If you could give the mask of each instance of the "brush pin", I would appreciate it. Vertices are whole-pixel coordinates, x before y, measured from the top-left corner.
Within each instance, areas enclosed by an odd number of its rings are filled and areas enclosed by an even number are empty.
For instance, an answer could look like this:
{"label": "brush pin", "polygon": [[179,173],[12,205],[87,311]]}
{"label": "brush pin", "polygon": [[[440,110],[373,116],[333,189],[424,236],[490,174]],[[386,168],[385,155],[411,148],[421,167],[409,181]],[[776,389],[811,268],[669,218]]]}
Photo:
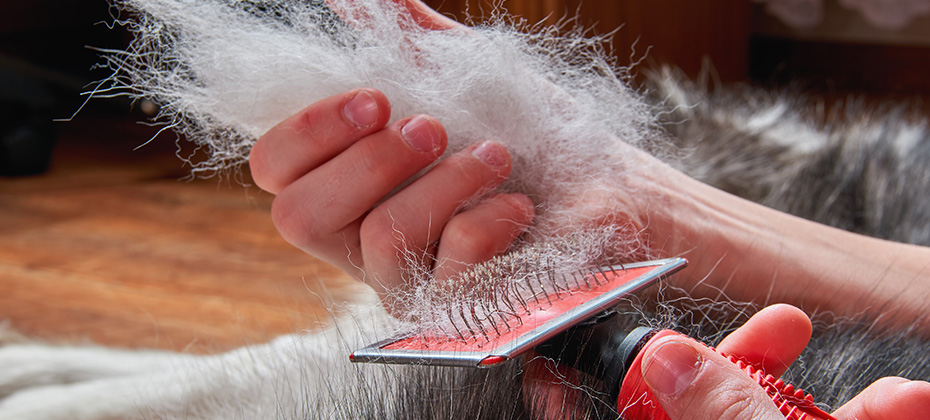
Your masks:
{"label": "brush pin", "polygon": [[[517,315],[517,311],[512,301],[503,296],[498,299],[498,308],[500,308],[501,301],[506,307],[509,312],[501,311],[506,313],[515,318],[522,323],[519,316]],[[506,293],[503,294],[506,295]],[[505,322],[506,324],[506,319]],[[509,328],[509,323],[508,326]]]}
{"label": "brush pin", "polygon": [[538,295],[534,289],[533,290],[532,283],[529,281],[524,281],[523,283],[529,288],[531,295],[531,296],[537,305],[541,303],[538,298]]}
{"label": "brush pin", "polygon": [[552,301],[550,298],[550,294],[546,291],[544,282],[540,278],[539,274],[536,272],[532,272],[533,279],[540,288],[542,294],[545,298],[547,302],[551,307]]}
{"label": "brush pin", "polygon": [[[584,272],[580,271],[578,273],[578,277],[580,277],[584,281],[587,288],[588,289],[592,289],[592,287],[589,281],[588,282],[588,277]],[[579,289],[581,289],[580,285],[579,284]]]}
{"label": "brush pin", "polygon": [[435,285],[436,312],[423,321],[434,320],[433,325],[412,331],[404,336],[377,343],[352,353],[352,361],[359,362],[404,363],[488,367],[498,365],[517,356],[576,324],[592,317],[684,266],[684,259],[671,259],[629,264],[617,269],[592,265],[587,272],[570,269],[551,273],[529,270],[525,260],[500,258],[493,267],[483,267],[448,283]]}
{"label": "brush pin", "polygon": [[[609,282],[610,277],[604,272],[603,267],[598,266],[597,269],[598,272],[604,277],[605,283],[606,285],[606,282]],[[592,274],[592,275],[596,277],[596,274]],[[614,270],[614,274],[616,274],[616,273]]]}
{"label": "brush pin", "polygon": [[[562,276],[562,282],[565,283],[565,288],[567,289],[571,289],[571,286],[568,285],[568,277],[565,277],[565,273],[560,273],[558,274]],[[575,287],[579,289],[581,289],[581,283],[579,282],[577,277],[573,276],[571,276],[572,280],[576,281],[575,282]]]}
{"label": "brush pin", "polygon": [[512,329],[511,325],[507,322],[507,314],[499,311],[497,312],[508,331],[512,330]]}
{"label": "brush pin", "polygon": [[448,312],[448,318],[452,327],[456,330],[457,334],[462,340],[463,342],[467,341],[465,337],[462,333],[461,331],[456,324],[453,318],[452,310],[450,309]]}
{"label": "brush pin", "polygon": [[478,317],[475,311],[471,310],[470,312],[473,319],[474,320],[478,330],[480,331],[482,336],[489,342],[491,340],[486,331],[483,324],[484,324]]}
{"label": "brush pin", "polygon": [[482,305],[482,307],[487,315],[485,317],[488,321],[488,322],[492,327],[497,334],[497,335],[501,335],[501,332],[493,318],[493,313],[486,305]]}
{"label": "brush pin", "polygon": [[460,318],[464,323],[467,329],[470,333],[470,336],[475,337],[477,334],[468,321],[467,317],[465,316],[464,309],[460,307],[459,314]]}

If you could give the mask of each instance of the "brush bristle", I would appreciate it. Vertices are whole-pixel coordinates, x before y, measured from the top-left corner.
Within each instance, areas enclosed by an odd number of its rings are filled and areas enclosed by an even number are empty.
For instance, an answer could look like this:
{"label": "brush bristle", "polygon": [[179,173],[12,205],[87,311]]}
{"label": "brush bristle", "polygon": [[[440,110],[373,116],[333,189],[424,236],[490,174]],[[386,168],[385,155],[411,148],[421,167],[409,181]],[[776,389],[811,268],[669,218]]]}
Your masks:
{"label": "brush bristle", "polygon": [[[574,326],[601,318],[623,300],[636,294],[684,266],[686,261],[680,258],[675,258],[613,266],[594,266],[591,270],[559,275],[554,267],[548,267],[541,263],[531,267],[515,263],[514,255],[506,255],[484,264],[476,270],[471,270],[466,277],[478,276],[479,285],[468,290],[475,290],[472,303],[455,308],[447,306],[446,323],[434,329],[420,329],[406,332],[398,338],[377,343],[355,351],[351,359],[356,362],[369,362],[484,367],[496,366],[516,357]],[[514,287],[485,287],[491,284],[506,283],[506,276],[515,273],[528,274],[525,281]]]}
{"label": "brush bristle", "polygon": [[522,324],[522,316],[528,313],[530,306],[549,302],[565,292],[589,289],[596,285],[590,273],[599,273],[600,269],[633,261],[633,257],[621,252],[612,252],[620,242],[615,231],[603,230],[599,232],[583,231],[553,240],[524,246],[519,249],[478,264],[446,281],[431,281],[420,284],[410,295],[398,293],[397,299],[407,299],[410,304],[409,320],[419,330],[461,335],[466,331],[471,335],[481,335],[512,323]]}

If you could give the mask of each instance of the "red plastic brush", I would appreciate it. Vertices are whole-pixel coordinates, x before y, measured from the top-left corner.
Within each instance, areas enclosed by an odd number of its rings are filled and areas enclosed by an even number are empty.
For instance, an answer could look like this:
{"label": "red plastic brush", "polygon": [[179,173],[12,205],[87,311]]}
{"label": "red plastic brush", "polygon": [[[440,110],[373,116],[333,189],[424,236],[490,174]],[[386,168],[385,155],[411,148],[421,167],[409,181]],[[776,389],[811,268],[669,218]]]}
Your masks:
{"label": "red plastic brush", "polygon": [[365,362],[454,366],[489,367],[502,363],[531,349],[586,319],[614,306],[622,299],[655,283],[657,279],[675,272],[686,264],[686,260],[678,258],[648,262],[602,267],[591,273],[579,273],[566,278],[555,279],[544,275],[536,277],[525,285],[526,293],[508,293],[516,302],[496,303],[495,306],[503,306],[505,310],[469,309],[457,310],[450,314],[447,333],[415,333],[383,341],[356,351],[349,357],[352,362]]}
{"label": "red plastic brush", "polygon": [[[479,280],[498,279],[497,289],[509,285],[502,276],[519,272],[521,280],[502,293],[492,287],[486,291],[488,281],[473,283],[478,303],[448,312],[446,327],[430,332],[418,332],[379,342],[354,352],[349,359],[354,362],[364,362],[488,368],[499,365],[531,349],[557,361],[593,375],[605,383],[618,411],[627,420],[667,420],[667,416],[656,402],[641,376],[641,351],[652,340],[678,333],[670,330],[659,331],[641,327],[625,332],[616,321],[617,313],[609,311],[619,302],[684,267],[688,261],[679,258],[601,267],[587,273],[581,272],[569,276],[544,272],[527,276],[523,266],[497,270],[507,262],[492,261],[495,271],[478,275]],[[733,357],[727,357],[763,387],[788,420],[836,420],[815,405],[811,396]]]}
{"label": "red plastic brush", "polygon": [[[629,332],[618,325],[617,313],[605,313],[599,317],[591,319],[537,347],[535,351],[597,377],[608,386],[610,401],[615,401],[615,408],[625,420],[669,420],[668,415],[662,409],[641,376],[642,350],[653,341],[671,335],[683,335],[671,330],[657,330],[646,327],[638,327]],[[835,420],[831,415],[817,407],[812,396],[735,357],[717,351],[744,371],[764,389],[787,420]]]}

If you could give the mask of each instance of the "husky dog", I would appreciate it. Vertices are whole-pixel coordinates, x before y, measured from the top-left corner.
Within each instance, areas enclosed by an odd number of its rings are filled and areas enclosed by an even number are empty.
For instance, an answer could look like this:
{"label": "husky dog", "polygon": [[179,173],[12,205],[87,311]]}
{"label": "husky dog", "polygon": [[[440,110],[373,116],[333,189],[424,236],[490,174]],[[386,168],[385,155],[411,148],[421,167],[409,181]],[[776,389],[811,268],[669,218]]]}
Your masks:
{"label": "husky dog", "polygon": [[[466,34],[411,35],[395,9],[373,1],[361,1],[355,21],[368,23],[352,29],[316,3],[259,1],[248,2],[148,0],[119,3],[136,14],[137,43],[126,53],[115,53],[110,59],[120,72],[96,91],[135,89],[130,94],[155,97],[163,106],[163,119],[212,151],[211,158],[196,171],[222,171],[242,162],[255,138],[308,103],[348,87],[376,85],[397,103],[397,113],[428,112],[447,124],[451,137],[512,139],[516,172],[526,173],[504,187],[525,192],[546,203],[548,226],[571,219],[570,191],[581,188],[605,188],[623,170],[612,150],[622,147],[605,139],[616,138],[668,158],[673,147],[680,151],[670,162],[700,180],[755,201],[826,224],[891,240],[930,245],[930,202],[925,197],[930,181],[924,162],[930,151],[925,121],[908,119],[899,108],[884,112],[853,111],[826,121],[804,118],[797,98],[749,88],[722,88],[712,91],[669,72],[654,76],[645,94],[628,89],[595,42],[578,36],[562,38],[547,32],[526,35],[501,22]],[[500,369],[481,370],[414,366],[351,365],[346,355],[401,328],[369,292],[346,304],[332,326],[321,331],[279,337],[268,343],[208,356],[92,347],[61,347],[30,343],[11,343],[0,347],[0,419],[339,419],[343,418],[478,419],[529,418],[521,385],[522,365],[517,360]],[[882,308],[859,319],[823,316],[815,318],[815,340],[787,377],[829,406],[839,406],[876,379],[891,375],[930,380],[927,340],[918,330],[873,331],[872,320],[897,314]],[[753,305],[698,298],[674,299],[663,291],[667,301],[655,306],[632,302],[620,308],[631,325],[644,322],[677,329],[714,343],[755,309]],[[615,418],[619,415],[600,400],[597,382],[592,384],[586,410],[592,418]],[[530,111],[502,121],[493,109],[522,107]],[[553,234],[542,229],[528,233],[534,239]]]}

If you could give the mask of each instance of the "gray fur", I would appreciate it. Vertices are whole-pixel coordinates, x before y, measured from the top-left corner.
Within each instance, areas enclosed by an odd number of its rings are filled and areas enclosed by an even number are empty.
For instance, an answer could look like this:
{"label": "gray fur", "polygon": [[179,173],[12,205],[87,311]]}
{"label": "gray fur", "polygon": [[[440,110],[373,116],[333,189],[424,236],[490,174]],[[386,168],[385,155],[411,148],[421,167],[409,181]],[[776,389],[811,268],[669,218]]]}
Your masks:
{"label": "gray fur", "polygon": [[[805,113],[818,108],[801,95],[772,92],[746,86],[734,86],[712,90],[669,71],[653,77],[647,89],[671,139],[681,152],[676,166],[702,181],[770,207],[825,224],[871,236],[921,245],[930,245],[930,171],[927,164],[930,148],[926,122],[904,107],[886,104],[872,109],[855,100],[834,105],[834,113]],[[825,406],[837,408],[881,377],[898,376],[930,381],[930,342],[924,333],[915,330],[889,331],[874,327],[875,317],[837,319],[826,313],[814,317],[814,336],[806,351],[783,378],[813,394]],[[518,381],[519,367],[512,367],[500,376],[479,371],[439,371],[429,367],[415,368],[415,378],[399,386],[407,389],[402,419],[453,419],[467,412],[478,418],[526,418],[526,411],[510,409],[523,403]],[[626,305],[629,325],[646,324],[676,329],[714,344],[756,312],[757,306],[679,298],[643,314],[641,303]],[[586,405],[592,418],[616,418],[617,412],[601,399],[603,391],[597,381],[588,381],[590,399]],[[893,310],[885,307],[882,318],[894,318]],[[475,406],[458,406],[471,400]],[[488,388],[503,391],[487,393]],[[453,382],[457,391],[449,391]]]}
{"label": "gray fur", "polygon": [[[845,102],[825,104],[797,94],[773,92],[744,86],[713,90],[667,70],[653,77],[651,96],[659,103],[667,131],[683,152],[680,169],[701,181],[764,205],[824,224],[866,235],[911,244],[930,245],[930,202],[925,197],[930,188],[930,135],[925,117],[902,105],[889,103],[867,106],[862,99],[851,98]],[[823,111],[827,104],[832,111]]]}
{"label": "gray fur", "polygon": [[[131,361],[122,366],[108,364],[106,373],[75,364],[74,349],[50,348],[41,365],[24,345],[10,344],[0,350],[0,420],[31,418],[61,419],[147,418],[414,419],[528,419],[521,387],[521,360],[495,370],[411,366],[399,367],[347,366],[334,362],[346,355],[346,347],[375,339],[370,331],[345,330],[308,337],[282,337],[271,343],[211,357],[92,351],[109,363],[117,356]],[[696,178],[752,200],[817,221],[864,234],[930,246],[930,200],[925,198],[930,184],[930,172],[924,163],[930,151],[925,122],[906,118],[903,110],[857,112],[854,105],[819,122],[804,113],[803,100],[769,92],[744,88],[709,90],[698,84],[667,74],[654,78],[649,93],[669,135],[683,153],[675,164]],[[875,319],[835,319],[826,314],[815,317],[815,340],[786,377],[814,394],[821,402],[836,408],[879,377],[894,375],[930,380],[927,337],[916,331],[884,331],[872,328]],[[635,302],[622,306],[627,322],[674,328],[713,344],[748,318],[757,308],[749,305],[676,297],[672,290],[651,291],[662,296],[662,304]],[[602,384],[585,377],[588,414],[594,418],[617,418],[609,403],[602,402]],[[109,405],[106,411],[90,412],[82,408],[93,398],[119,400],[122,406]],[[327,389],[312,388],[306,384],[325,378]],[[360,318],[354,328],[361,330],[368,319]],[[143,394],[144,385],[163,386]],[[893,318],[893,310],[874,312]],[[22,374],[15,378],[7,373],[17,369]],[[67,375],[69,369],[85,376]],[[149,400],[131,400],[142,395]]]}
{"label": "gray fur", "polygon": [[[212,357],[43,347],[41,359],[25,344],[7,344],[0,353],[0,419],[102,419],[106,418],[225,419],[229,418],[328,419],[528,419],[522,387],[522,361],[494,370],[414,366],[390,367],[344,364],[350,346],[369,343],[377,338],[364,327],[382,316],[366,315],[342,331],[280,338],[271,343]],[[686,81],[668,77],[651,88],[672,139],[686,152],[677,165],[703,180],[746,197],[828,223],[877,236],[926,244],[927,223],[926,173],[919,169],[929,146],[925,131],[919,130],[902,154],[900,111],[853,119],[858,124],[844,124],[837,118],[819,129],[800,115],[797,107],[778,108],[783,103],[798,103],[788,97],[744,89],[707,92]],[[919,332],[872,329],[874,319],[835,319],[824,313],[815,317],[815,338],[806,352],[786,375],[789,381],[813,393],[819,401],[836,408],[877,379],[891,375],[930,380],[927,337]],[[676,297],[673,289],[644,293],[639,301],[622,305],[627,323],[673,328],[714,344],[747,319],[758,307],[727,302]],[[603,398],[603,385],[584,377],[589,418],[617,418],[617,414]],[[115,403],[97,411],[80,408],[98,399]],[[781,139],[785,132],[803,133],[809,144]],[[95,369],[86,361],[96,357],[104,369]],[[663,304],[647,303],[658,293]],[[324,377],[323,389],[310,385]],[[876,312],[894,318],[892,309]],[[851,212],[847,203],[860,203]]]}

